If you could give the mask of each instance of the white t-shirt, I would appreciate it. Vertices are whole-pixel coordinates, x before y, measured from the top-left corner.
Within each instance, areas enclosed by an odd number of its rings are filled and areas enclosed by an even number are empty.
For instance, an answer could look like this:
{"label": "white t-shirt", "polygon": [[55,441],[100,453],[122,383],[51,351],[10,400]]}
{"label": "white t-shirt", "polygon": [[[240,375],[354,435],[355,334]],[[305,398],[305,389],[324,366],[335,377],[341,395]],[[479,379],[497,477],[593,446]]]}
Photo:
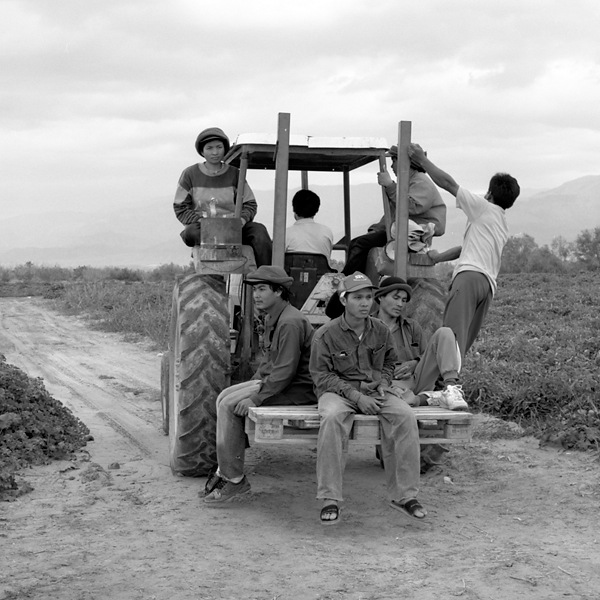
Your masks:
{"label": "white t-shirt", "polygon": [[286,231],[286,241],[285,252],[314,253],[324,255],[329,261],[331,254],[333,243],[333,233],[330,228],[322,224],[315,222],[313,218],[304,218],[298,220],[290,227]]}
{"label": "white t-shirt", "polygon": [[500,269],[502,251],[508,239],[508,228],[504,209],[465,189],[460,186],[456,198],[456,206],[464,211],[468,220],[464,235],[461,253],[452,277],[463,271],[475,271],[483,273],[489,280],[493,296],[497,288],[496,279]]}

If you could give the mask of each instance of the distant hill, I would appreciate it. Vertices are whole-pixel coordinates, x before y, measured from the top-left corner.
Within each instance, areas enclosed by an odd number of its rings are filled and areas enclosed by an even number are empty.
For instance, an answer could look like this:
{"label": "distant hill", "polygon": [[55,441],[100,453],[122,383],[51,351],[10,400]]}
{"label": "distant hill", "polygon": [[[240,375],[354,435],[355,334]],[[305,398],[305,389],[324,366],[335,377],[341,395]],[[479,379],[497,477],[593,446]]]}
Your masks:
{"label": "distant hill", "polygon": [[[72,267],[81,265],[151,267],[167,263],[188,264],[191,252],[178,238],[182,227],[175,218],[169,199],[155,198],[142,203],[129,204],[119,209],[107,209],[103,211],[47,213],[0,219],[0,265],[15,265],[31,261],[38,264]],[[524,193],[507,213],[512,236],[522,233],[531,235],[540,246],[548,244],[558,235],[572,242],[582,230],[600,226],[600,176],[587,176],[566,183],[554,189]],[[365,232],[369,224],[379,220],[383,212],[380,186],[376,184],[358,184],[351,187],[352,236]],[[337,238],[343,235],[342,190],[341,186],[312,186],[322,199],[322,207],[316,219],[331,226]],[[448,206],[447,234],[435,242],[435,247],[441,250],[460,244],[466,221],[464,214],[454,206],[454,198],[444,193]],[[259,205],[258,220],[272,230],[273,191],[255,190]],[[288,215],[288,224],[293,223],[291,211]],[[290,190],[289,203],[295,190]]]}

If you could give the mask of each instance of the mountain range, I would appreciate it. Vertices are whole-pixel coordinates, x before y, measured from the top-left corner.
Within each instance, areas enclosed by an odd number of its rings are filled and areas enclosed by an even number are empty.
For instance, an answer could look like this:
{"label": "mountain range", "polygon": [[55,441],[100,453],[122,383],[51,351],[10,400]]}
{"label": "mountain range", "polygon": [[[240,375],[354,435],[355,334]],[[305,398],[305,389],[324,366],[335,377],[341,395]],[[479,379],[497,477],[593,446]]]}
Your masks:
{"label": "mountain range", "polygon": [[[108,207],[87,212],[50,212],[0,219],[0,265],[12,266],[30,261],[39,265],[73,267],[84,265],[99,267],[114,266],[137,268],[151,268],[165,263],[188,264],[191,252],[178,237],[182,227],[174,217],[171,198],[151,198],[146,201],[115,208]],[[554,189],[539,191],[524,191],[507,214],[511,235],[527,234],[533,237],[539,246],[549,244],[559,235],[572,242],[582,230],[600,226],[600,176],[592,175],[567,182]],[[383,212],[380,186],[368,183],[351,186],[352,236],[365,232],[369,224],[379,220]],[[321,198],[322,204],[316,220],[329,225],[338,239],[343,235],[342,186],[310,186]],[[434,247],[441,250],[460,244],[466,222],[464,214],[454,206],[454,199],[444,192],[444,200],[448,203],[447,230],[444,236],[435,240]],[[255,220],[264,223],[271,231],[273,218],[273,191],[254,189],[260,209]],[[290,211],[287,218],[288,226],[294,221]],[[289,192],[289,204],[296,189]]]}

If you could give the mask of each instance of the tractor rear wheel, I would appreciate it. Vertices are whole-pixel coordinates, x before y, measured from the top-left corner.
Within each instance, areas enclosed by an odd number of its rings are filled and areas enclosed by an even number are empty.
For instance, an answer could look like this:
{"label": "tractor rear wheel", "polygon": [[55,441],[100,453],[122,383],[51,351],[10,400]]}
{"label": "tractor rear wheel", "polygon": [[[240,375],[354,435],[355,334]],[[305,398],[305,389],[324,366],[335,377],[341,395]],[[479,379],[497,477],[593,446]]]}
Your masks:
{"label": "tractor rear wheel", "polygon": [[435,331],[442,325],[444,309],[447,292],[446,285],[434,278],[409,278],[408,282],[413,289],[412,299],[407,306],[407,316],[416,319],[422,327],[426,340],[429,340]]}
{"label": "tractor rear wheel", "polygon": [[176,284],[173,294],[173,308],[168,371],[169,390],[166,396],[168,400],[168,420],[171,470],[175,473],[187,476],[205,476],[216,464],[216,397],[229,384],[230,358],[229,314],[224,278],[219,276],[194,274],[186,277]]}

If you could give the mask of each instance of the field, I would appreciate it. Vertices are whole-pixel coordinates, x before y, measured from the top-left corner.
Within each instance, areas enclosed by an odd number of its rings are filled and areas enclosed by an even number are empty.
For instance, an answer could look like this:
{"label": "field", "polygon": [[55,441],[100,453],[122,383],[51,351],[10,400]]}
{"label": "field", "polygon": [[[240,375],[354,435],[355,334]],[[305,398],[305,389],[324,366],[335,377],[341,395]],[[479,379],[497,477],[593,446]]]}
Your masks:
{"label": "field", "polygon": [[[504,275],[487,324],[463,371],[463,382],[472,406],[503,416],[508,422],[477,414],[473,443],[453,446],[440,465],[422,477],[420,498],[430,512],[425,524],[407,521],[386,506],[382,474],[371,447],[355,448],[350,455],[345,484],[346,496],[340,525],[333,530],[319,526],[315,496],[314,449],[259,445],[249,449],[247,466],[253,493],[223,510],[203,506],[199,499],[205,480],[173,477],[168,467],[167,441],[160,431],[159,376],[163,293],[170,300],[169,282],[107,280],[42,285],[52,299],[0,297],[0,344],[9,363],[42,380],[50,395],[65,404],[90,430],[93,438],[83,449],[46,464],[17,471],[17,478],[27,484],[29,492],[0,505],[0,600],[201,599],[394,600],[400,596],[423,600],[458,597],[473,600],[507,600],[521,596],[542,600],[565,598],[596,600],[600,586],[600,554],[597,547],[600,490],[598,440],[598,301],[594,293],[600,281],[596,275]],[[120,298],[129,306],[129,322],[146,312],[157,336],[153,341],[141,331],[113,332],[127,310]],[[40,385],[33,387],[40,398],[47,398]]]}

